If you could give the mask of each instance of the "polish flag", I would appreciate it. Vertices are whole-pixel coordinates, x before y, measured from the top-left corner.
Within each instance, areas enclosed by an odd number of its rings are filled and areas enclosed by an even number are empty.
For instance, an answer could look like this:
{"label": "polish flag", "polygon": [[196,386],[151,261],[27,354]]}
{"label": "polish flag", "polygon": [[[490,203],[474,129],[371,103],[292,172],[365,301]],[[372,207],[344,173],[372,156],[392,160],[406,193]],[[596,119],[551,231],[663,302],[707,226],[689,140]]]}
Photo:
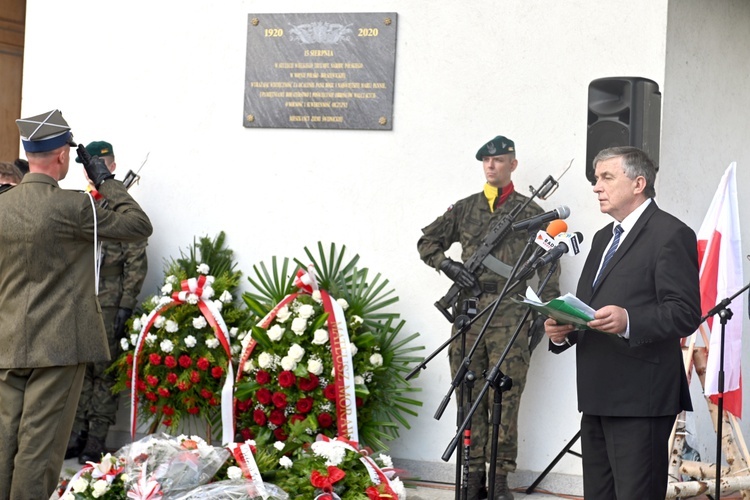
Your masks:
{"label": "polish flag", "polygon": [[[736,163],[732,162],[725,172],[697,235],[700,272],[701,307],[703,316],[721,301],[730,297],[743,288],[743,276],[740,229],[736,184]],[[741,354],[742,327],[744,316],[744,297],[736,297],[727,308],[733,312],[732,318],[726,322],[724,344],[724,385],[723,389],[724,409],[739,418],[742,410],[741,377],[740,363]],[[717,404],[719,395],[719,378],[721,347],[721,321],[718,314],[706,319],[711,332],[704,392]]]}

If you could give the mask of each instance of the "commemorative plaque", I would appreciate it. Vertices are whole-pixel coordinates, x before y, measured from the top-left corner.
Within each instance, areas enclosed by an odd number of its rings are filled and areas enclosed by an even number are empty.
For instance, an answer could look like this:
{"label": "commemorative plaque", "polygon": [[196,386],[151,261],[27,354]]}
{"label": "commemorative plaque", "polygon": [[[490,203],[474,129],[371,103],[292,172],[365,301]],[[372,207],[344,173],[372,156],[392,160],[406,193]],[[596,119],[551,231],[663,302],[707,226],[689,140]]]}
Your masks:
{"label": "commemorative plaque", "polygon": [[322,13],[318,14],[248,14],[248,24],[244,108],[244,126],[250,128],[298,128],[392,130],[397,13]]}

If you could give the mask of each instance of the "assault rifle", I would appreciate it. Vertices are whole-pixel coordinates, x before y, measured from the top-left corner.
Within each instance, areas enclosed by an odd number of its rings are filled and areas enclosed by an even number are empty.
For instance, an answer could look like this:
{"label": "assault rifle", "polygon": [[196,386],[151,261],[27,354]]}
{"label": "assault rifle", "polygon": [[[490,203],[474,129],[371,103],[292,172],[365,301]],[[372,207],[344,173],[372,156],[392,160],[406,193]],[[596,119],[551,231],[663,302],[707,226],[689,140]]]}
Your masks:
{"label": "assault rifle", "polygon": [[139,173],[147,161],[149,156],[150,152],[149,152],[139,168],[135,173],[133,170],[129,170],[125,176],[122,182],[126,189],[129,189],[131,186],[139,181],[141,177],[140,177]]}
{"label": "assault rifle", "polygon": [[[535,197],[546,199],[560,185],[551,175],[546,178],[538,189],[528,186],[532,194],[524,203],[520,203],[513,208],[511,212],[500,219],[489,229],[475,253],[464,263],[464,267],[473,274],[483,265],[491,270],[497,269],[498,265],[503,265],[491,253],[511,230],[511,226],[518,214],[522,212]],[[448,309],[455,308],[457,298],[461,290],[460,286],[453,283],[447,294],[433,304],[449,322],[454,323],[455,315]],[[470,290],[471,295],[477,297],[481,294],[481,290],[474,288]],[[570,167],[573,160],[557,179],[559,180]]]}

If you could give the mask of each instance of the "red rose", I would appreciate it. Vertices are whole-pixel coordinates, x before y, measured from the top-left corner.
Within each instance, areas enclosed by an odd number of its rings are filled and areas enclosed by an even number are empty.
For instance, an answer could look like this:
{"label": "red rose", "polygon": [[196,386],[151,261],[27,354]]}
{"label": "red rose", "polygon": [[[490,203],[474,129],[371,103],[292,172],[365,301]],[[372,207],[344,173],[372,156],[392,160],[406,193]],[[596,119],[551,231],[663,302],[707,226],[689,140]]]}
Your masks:
{"label": "red rose", "polygon": [[174,384],[177,382],[178,378],[177,374],[173,372],[169,372],[167,376],[167,381],[172,384]]}
{"label": "red rose", "polygon": [[147,386],[143,380],[138,380],[136,384],[137,391],[139,392],[143,392],[145,391]]}
{"label": "red rose", "polygon": [[162,407],[162,411],[164,415],[170,416],[174,414],[176,412],[175,411],[172,407],[165,405]]}
{"label": "red rose", "polygon": [[283,410],[277,409],[270,412],[269,418],[270,422],[277,426],[283,425],[286,421],[286,417]]}
{"label": "red rose", "polygon": [[272,397],[272,401],[274,405],[278,408],[285,408],[287,405],[287,398],[285,394],[279,392],[275,392]]}
{"label": "red rose", "polygon": [[259,370],[256,374],[256,382],[259,384],[264,385],[268,383],[269,383],[271,378],[269,373],[267,371],[263,370]]}
{"label": "red rose", "polygon": [[153,405],[149,406],[149,411],[153,414],[154,414],[158,411],[158,407],[156,405]]}
{"label": "red rose", "polygon": [[149,361],[152,365],[156,365],[156,366],[160,365],[162,360],[160,355],[156,353],[153,353],[149,355]]}
{"label": "red rose", "polygon": [[155,393],[151,392],[147,392],[145,395],[146,399],[153,402],[157,401],[158,397]]}
{"label": "red rose", "polygon": [[170,395],[170,393],[168,389],[161,387],[158,390],[158,392],[161,397],[168,398]]}
{"label": "red rose", "polygon": [[128,368],[126,373],[127,379],[132,381],[132,377],[133,373],[132,368]]}
{"label": "red rose", "polygon": [[238,401],[237,404],[237,409],[239,413],[243,413],[247,411],[252,405],[252,399],[247,399],[249,400],[242,401]]}
{"label": "red rose", "polygon": [[315,389],[319,386],[319,380],[317,376],[309,372],[309,378],[304,378],[300,377],[298,380],[298,386],[300,390],[307,392],[311,391]]}
{"label": "red rose", "polygon": [[190,381],[195,384],[199,382],[200,382],[200,374],[196,371],[192,371],[190,375]]}
{"label": "red rose", "polygon": [[213,367],[211,371],[211,375],[215,378],[220,379],[223,375],[223,370],[221,367],[217,366]]}
{"label": "red rose", "polygon": [[284,388],[288,388],[293,386],[296,382],[296,378],[293,372],[289,371],[283,371],[279,373],[279,385]]}
{"label": "red rose", "polygon": [[158,385],[159,381],[160,380],[156,377],[152,375],[148,375],[146,378],[146,382],[152,387]]}
{"label": "red rose", "polygon": [[363,399],[360,397],[355,397],[356,405],[357,408],[360,408],[363,404]]}
{"label": "red rose", "polygon": [[210,363],[206,358],[202,357],[197,361],[197,366],[199,369],[204,371],[208,369],[210,365]]}
{"label": "red rose", "polygon": [[162,423],[164,426],[169,427],[172,425],[172,419],[164,419]]}
{"label": "red rose", "polygon": [[270,390],[265,388],[262,388],[257,391],[255,396],[257,401],[263,405],[267,405],[271,402],[272,394]]}
{"label": "red rose", "polygon": [[126,356],[126,362],[127,364],[132,366],[133,362],[133,355],[132,353],[128,353]]}
{"label": "red rose", "polygon": [[201,396],[206,399],[209,399],[213,397],[213,393],[210,391],[204,388],[203,387],[200,391]]}
{"label": "red rose", "polygon": [[177,361],[174,356],[170,355],[169,355],[165,357],[164,362],[165,366],[166,366],[171,369],[175,368],[178,364]]}
{"label": "red rose", "polygon": [[240,429],[240,433],[244,441],[250,440],[253,438],[253,434],[250,429],[246,428]]}
{"label": "red rose", "polygon": [[291,415],[289,419],[292,423],[301,421],[305,420],[306,417],[303,415],[296,413],[298,414],[295,414]]}
{"label": "red rose", "polygon": [[187,412],[194,415],[199,413],[199,411],[200,411],[198,407],[189,407],[191,408],[187,408]]}
{"label": "red rose", "polygon": [[324,397],[329,400],[334,401],[336,400],[336,393],[335,384],[331,383],[325,387],[325,388],[323,392],[324,393]]}
{"label": "red rose", "polygon": [[189,368],[192,364],[192,359],[187,355],[181,355],[179,358],[179,365],[184,368]]}
{"label": "red rose", "polygon": [[253,419],[255,423],[259,426],[264,426],[266,423],[266,416],[263,410],[257,409],[253,412]]}
{"label": "red rose", "polygon": [[302,398],[297,401],[296,406],[297,411],[301,413],[305,414],[310,412],[313,406],[313,398],[308,397]]}
{"label": "red rose", "polygon": [[219,400],[218,400],[214,397],[213,397],[209,399],[209,404],[212,406],[217,406],[220,404]]}
{"label": "red rose", "polygon": [[318,423],[320,427],[326,429],[331,427],[333,423],[333,421],[332,417],[329,413],[325,412],[323,412],[317,415],[317,417]]}
{"label": "red rose", "polygon": [[190,385],[190,384],[184,381],[181,381],[177,386],[178,389],[183,392],[189,390],[191,386]]}
{"label": "red rose", "polygon": [[273,431],[275,438],[279,441],[284,441],[289,437],[283,428],[279,427]]}

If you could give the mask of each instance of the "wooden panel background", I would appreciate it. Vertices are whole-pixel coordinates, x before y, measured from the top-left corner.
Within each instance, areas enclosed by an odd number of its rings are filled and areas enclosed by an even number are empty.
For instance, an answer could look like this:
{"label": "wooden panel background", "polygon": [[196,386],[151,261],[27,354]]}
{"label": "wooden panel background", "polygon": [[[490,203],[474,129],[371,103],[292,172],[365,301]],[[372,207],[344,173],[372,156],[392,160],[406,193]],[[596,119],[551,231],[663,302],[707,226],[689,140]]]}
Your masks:
{"label": "wooden panel background", "polygon": [[26,0],[0,0],[0,161],[12,161],[19,156],[19,138],[15,120],[20,117],[23,63]]}

